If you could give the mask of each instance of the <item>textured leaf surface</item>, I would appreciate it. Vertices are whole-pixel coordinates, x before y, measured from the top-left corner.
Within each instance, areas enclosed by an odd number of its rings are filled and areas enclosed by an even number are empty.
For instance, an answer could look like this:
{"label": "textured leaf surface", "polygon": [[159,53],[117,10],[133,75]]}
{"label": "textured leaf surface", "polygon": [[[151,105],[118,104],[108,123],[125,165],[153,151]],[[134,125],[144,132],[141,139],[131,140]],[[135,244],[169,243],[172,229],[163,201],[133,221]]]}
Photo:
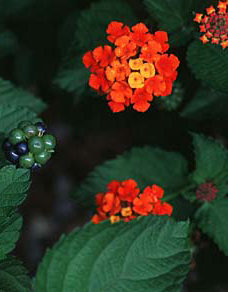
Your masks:
{"label": "textured leaf surface", "polygon": [[109,43],[106,37],[106,29],[108,25],[111,21],[120,21],[128,25],[136,24],[137,20],[130,6],[124,1],[118,0],[114,1],[110,0],[103,0],[92,4],[88,10],[83,11],[79,17],[77,24],[76,37],[78,41],[78,45],[84,50],[90,50],[97,46]]}
{"label": "textured leaf surface", "polygon": [[19,107],[21,106],[29,108],[34,112],[39,113],[43,111],[46,108],[46,104],[42,101],[34,96],[33,94],[26,91],[13,85],[10,81],[2,80],[4,79],[0,78],[0,106],[7,105],[15,106]]}
{"label": "textured leaf surface", "polygon": [[19,261],[12,257],[7,258],[7,259],[0,261],[0,291],[3,292],[27,292],[31,291],[31,287],[30,278],[28,277],[26,269],[23,267]]}
{"label": "textured leaf surface", "polygon": [[223,146],[213,139],[204,137],[203,135],[193,134],[193,141],[195,150],[196,168],[195,172],[193,174],[193,178],[196,183],[200,183],[204,182],[208,180],[212,180],[219,179],[219,176],[223,176],[223,172],[228,170],[228,152]]}
{"label": "textured leaf surface", "polygon": [[6,255],[13,250],[18,239],[20,234],[20,230],[22,226],[22,218],[17,214],[12,214],[14,215],[9,215],[6,217],[1,217],[0,215],[0,260],[5,258]]}
{"label": "textured leaf surface", "polygon": [[202,87],[198,90],[193,98],[185,107],[182,111],[181,114],[182,117],[190,118],[196,120],[211,119],[216,118],[220,119],[222,118],[227,119],[228,113],[228,95],[217,91]]}
{"label": "textured leaf surface", "polygon": [[36,113],[24,107],[20,107],[8,105],[1,105],[0,103],[0,132],[2,132],[7,133],[18,125],[21,121],[26,120],[34,120],[36,117]]}
{"label": "textured leaf surface", "polygon": [[194,0],[183,1],[179,0],[162,0],[164,1],[156,0],[144,0],[144,2],[146,6],[148,11],[151,15],[152,17],[156,19],[159,23],[160,28],[165,30],[169,32],[172,32],[184,26],[185,23],[188,19],[189,12],[191,16],[191,13]]}
{"label": "textured leaf surface", "polygon": [[227,197],[219,200],[215,200],[210,203],[204,203],[200,209],[199,208],[195,216],[198,225],[202,230],[206,234],[211,237],[221,250],[228,256],[228,201]]}
{"label": "textured leaf surface", "polygon": [[228,63],[228,50],[223,50],[220,46],[216,45],[208,44],[202,44],[199,40],[195,41],[189,46],[187,54],[187,58],[189,66],[195,75],[197,79],[200,79],[207,85],[221,91],[228,92],[228,82],[227,84],[228,76],[228,69],[227,71]]}
{"label": "textured leaf surface", "polygon": [[84,204],[93,204],[95,193],[106,191],[106,184],[112,180],[124,180],[130,178],[134,179],[139,185],[141,189],[149,185],[156,184],[160,185],[168,192],[177,189],[184,184],[187,176],[187,164],[185,159],[180,154],[172,152],[167,152],[160,149],[149,147],[140,148],[134,148],[129,152],[124,153],[123,155],[117,156],[117,158],[106,162],[100,166],[96,167],[88,176],[88,177],[75,191],[73,196]]}
{"label": "textured leaf surface", "polygon": [[86,85],[88,84],[88,80],[90,73],[90,71],[86,68],[84,66],[82,62],[82,58],[79,58],[77,61],[68,68],[62,69],[59,72],[57,76],[53,81],[54,85],[56,85],[60,88],[69,92],[77,92],[78,95],[82,94],[85,89]]}
{"label": "textured leaf surface", "polygon": [[188,232],[188,223],[184,222],[177,223],[169,218],[148,216],[134,221],[130,223],[120,223],[112,225],[108,222],[97,225],[88,224],[81,230],[74,232],[63,238],[55,245],[53,249],[48,251],[39,267],[35,281],[35,292],[55,292],[62,291],[66,292],[70,291],[81,292],[87,291],[92,292],[108,291],[112,292],[149,291],[157,292],[180,291],[180,285],[188,271],[190,257],[189,248],[187,240]]}
{"label": "textured leaf surface", "polygon": [[30,171],[25,169],[17,169],[13,166],[6,166],[0,169],[0,259],[4,258],[5,255],[13,249],[16,242],[19,236],[19,232],[22,224],[22,220],[18,214],[13,213],[15,207],[22,203],[26,196],[30,183],[29,179],[30,177]]}

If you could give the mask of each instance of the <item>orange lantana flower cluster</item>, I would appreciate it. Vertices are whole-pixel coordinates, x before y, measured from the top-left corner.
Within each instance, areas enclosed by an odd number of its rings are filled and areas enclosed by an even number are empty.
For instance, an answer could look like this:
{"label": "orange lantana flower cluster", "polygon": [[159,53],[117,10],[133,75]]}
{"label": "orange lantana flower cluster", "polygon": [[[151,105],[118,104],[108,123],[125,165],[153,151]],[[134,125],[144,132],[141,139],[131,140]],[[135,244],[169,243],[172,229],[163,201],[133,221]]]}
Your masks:
{"label": "orange lantana flower cluster", "polygon": [[107,219],[110,219],[111,223],[117,222],[121,220],[127,222],[132,220],[140,216],[146,216],[150,214],[159,215],[171,215],[173,209],[171,205],[167,203],[161,201],[164,193],[163,189],[155,184],[147,187],[141,192],[136,183],[133,179],[129,179],[121,182],[114,180],[110,182],[107,186],[107,193],[97,193],[96,198],[97,213],[92,218],[92,222],[97,224]]}
{"label": "orange lantana flower cluster", "polygon": [[217,9],[212,6],[206,9],[206,15],[200,14],[196,14],[194,21],[200,24],[200,32],[203,33],[200,39],[204,44],[209,42],[210,41],[214,44],[218,44],[222,46],[223,50],[224,49],[228,46],[228,17],[227,6],[228,4],[225,2],[219,2],[217,6]]}
{"label": "orange lantana flower cluster", "polygon": [[144,112],[149,108],[154,96],[166,96],[171,94],[172,90],[172,85],[178,75],[176,70],[179,65],[179,60],[174,54],[164,54],[169,48],[167,32],[162,31],[158,31],[153,34],[149,33],[148,28],[141,22],[130,28],[122,23],[113,21],[108,25],[107,32],[109,41],[114,44],[114,48],[108,45],[98,47],[91,51],[88,51],[83,57],[83,62],[86,68],[90,68],[91,73],[89,81],[90,87],[102,94],[106,94],[109,106],[113,112],[118,112],[122,111],[132,103],[134,109],[140,112]]}

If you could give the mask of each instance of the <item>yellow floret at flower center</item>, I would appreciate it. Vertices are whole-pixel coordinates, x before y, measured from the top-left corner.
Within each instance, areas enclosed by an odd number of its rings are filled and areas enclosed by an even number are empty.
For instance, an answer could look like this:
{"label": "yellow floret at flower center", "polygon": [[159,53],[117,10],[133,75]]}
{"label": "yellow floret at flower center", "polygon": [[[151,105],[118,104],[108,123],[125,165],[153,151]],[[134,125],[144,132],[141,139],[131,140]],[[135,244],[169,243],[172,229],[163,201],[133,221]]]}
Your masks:
{"label": "yellow floret at flower center", "polygon": [[144,87],[144,78],[140,73],[136,72],[132,72],[129,76],[128,81],[130,87],[133,88],[140,88]]}
{"label": "yellow floret at flower center", "polygon": [[140,68],[141,68],[143,64],[143,60],[140,58],[136,58],[138,59],[130,59],[129,61],[129,65],[132,70],[140,70]]}
{"label": "yellow floret at flower center", "polygon": [[143,77],[148,78],[153,77],[155,74],[155,68],[153,64],[149,63],[145,63],[140,69],[140,72]]}

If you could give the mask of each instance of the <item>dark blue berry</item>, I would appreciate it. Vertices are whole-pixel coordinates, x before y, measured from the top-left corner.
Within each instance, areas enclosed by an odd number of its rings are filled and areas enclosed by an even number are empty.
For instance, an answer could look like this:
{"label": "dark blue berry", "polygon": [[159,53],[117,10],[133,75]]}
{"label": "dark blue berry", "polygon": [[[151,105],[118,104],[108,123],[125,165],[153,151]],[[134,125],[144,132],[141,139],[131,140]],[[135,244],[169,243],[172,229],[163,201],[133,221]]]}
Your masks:
{"label": "dark blue berry", "polygon": [[32,171],[36,171],[37,170],[41,167],[38,163],[34,163],[32,167],[31,168]]}
{"label": "dark blue berry", "polygon": [[3,141],[3,146],[2,144],[3,151],[7,151],[11,149],[12,148],[12,144],[9,142],[8,138]]}
{"label": "dark blue berry", "polygon": [[39,136],[43,136],[46,132],[46,128],[44,124],[42,122],[38,122],[34,125],[37,127],[38,134]]}
{"label": "dark blue berry", "polygon": [[6,159],[12,163],[15,164],[17,164],[19,160],[19,156],[16,152],[16,151],[12,149],[7,151],[6,152]]}
{"label": "dark blue berry", "polygon": [[15,148],[16,152],[20,155],[23,155],[29,152],[28,145],[26,142],[21,142],[17,144],[16,143]]}

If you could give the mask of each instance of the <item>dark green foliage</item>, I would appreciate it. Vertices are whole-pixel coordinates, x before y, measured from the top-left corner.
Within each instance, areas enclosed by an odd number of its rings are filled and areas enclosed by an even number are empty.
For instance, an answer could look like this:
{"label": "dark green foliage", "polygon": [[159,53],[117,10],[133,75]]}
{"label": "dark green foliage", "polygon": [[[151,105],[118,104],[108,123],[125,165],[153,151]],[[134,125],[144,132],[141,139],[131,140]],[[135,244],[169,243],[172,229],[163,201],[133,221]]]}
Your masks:
{"label": "dark green foliage", "polygon": [[89,291],[93,292],[100,291],[108,291],[112,292],[117,291],[153,291],[166,292],[171,291],[176,292],[180,291],[180,285],[188,271],[190,255],[187,238],[188,234],[188,223],[184,222],[177,223],[170,219],[163,217],[156,217],[151,216],[140,218],[127,224],[125,223],[111,224],[107,222],[98,225],[88,224],[83,229],[74,231],[66,237],[62,237],[52,250],[47,252],[38,270],[35,282],[35,292],[45,292],[72,291],[79,292]]}
{"label": "dark green foliage", "polygon": [[111,21],[119,21],[124,23],[127,25],[132,25],[136,24],[137,20],[132,10],[131,6],[127,4],[127,2],[120,0],[113,1],[111,0],[104,0],[97,2],[93,3],[89,9],[82,12],[78,19],[77,24],[76,37],[78,41],[78,46],[84,51],[93,49],[94,47],[108,43],[106,36],[106,29],[108,25]]}
{"label": "dark green foliage", "polygon": [[27,270],[23,267],[19,261],[12,257],[8,257],[4,260],[0,261],[0,291],[3,292],[27,292],[31,291],[31,281],[27,274]]}
{"label": "dark green foliage", "polygon": [[228,226],[228,199],[225,198],[215,200],[210,203],[205,203],[200,207],[196,213],[195,218],[198,225],[202,230],[206,234],[211,237],[221,250],[228,256],[228,234],[227,230]]}
{"label": "dark green foliage", "polygon": [[167,193],[174,191],[178,191],[186,181],[188,172],[186,160],[178,153],[168,152],[147,146],[143,148],[134,148],[129,152],[127,152],[113,160],[107,161],[102,165],[97,167],[89,174],[87,179],[76,190],[72,195],[84,205],[94,205],[94,195],[97,193],[106,191],[106,185],[112,180],[124,180],[130,178],[134,179],[139,185],[140,189],[144,188],[149,185],[157,184],[163,187]]}
{"label": "dark green foliage", "polygon": [[204,44],[198,40],[195,41],[189,46],[187,54],[187,58],[189,66],[194,74],[195,74],[196,78],[201,80],[208,86],[213,88],[224,92],[228,92],[228,82],[227,84],[228,76],[228,72],[227,68],[228,64],[228,50],[224,49],[218,45],[208,44]]}
{"label": "dark green foliage", "polygon": [[184,108],[181,112],[181,116],[199,121],[202,120],[206,120],[215,118],[216,119],[227,119],[228,113],[227,108],[228,110],[228,95],[225,93],[220,92],[209,88],[203,87],[202,87],[198,89],[196,93],[190,101]]}
{"label": "dark green foliage", "polygon": [[15,208],[23,202],[26,197],[26,192],[28,191],[30,184],[30,172],[27,170],[17,169],[13,166],[6,166],[0,169],[0,259],[4,258],[6,254],[10,252],[14,247],[17,240],[19,236],[19,232],[22,224],[22,220],[20,216],[14,213]]}

